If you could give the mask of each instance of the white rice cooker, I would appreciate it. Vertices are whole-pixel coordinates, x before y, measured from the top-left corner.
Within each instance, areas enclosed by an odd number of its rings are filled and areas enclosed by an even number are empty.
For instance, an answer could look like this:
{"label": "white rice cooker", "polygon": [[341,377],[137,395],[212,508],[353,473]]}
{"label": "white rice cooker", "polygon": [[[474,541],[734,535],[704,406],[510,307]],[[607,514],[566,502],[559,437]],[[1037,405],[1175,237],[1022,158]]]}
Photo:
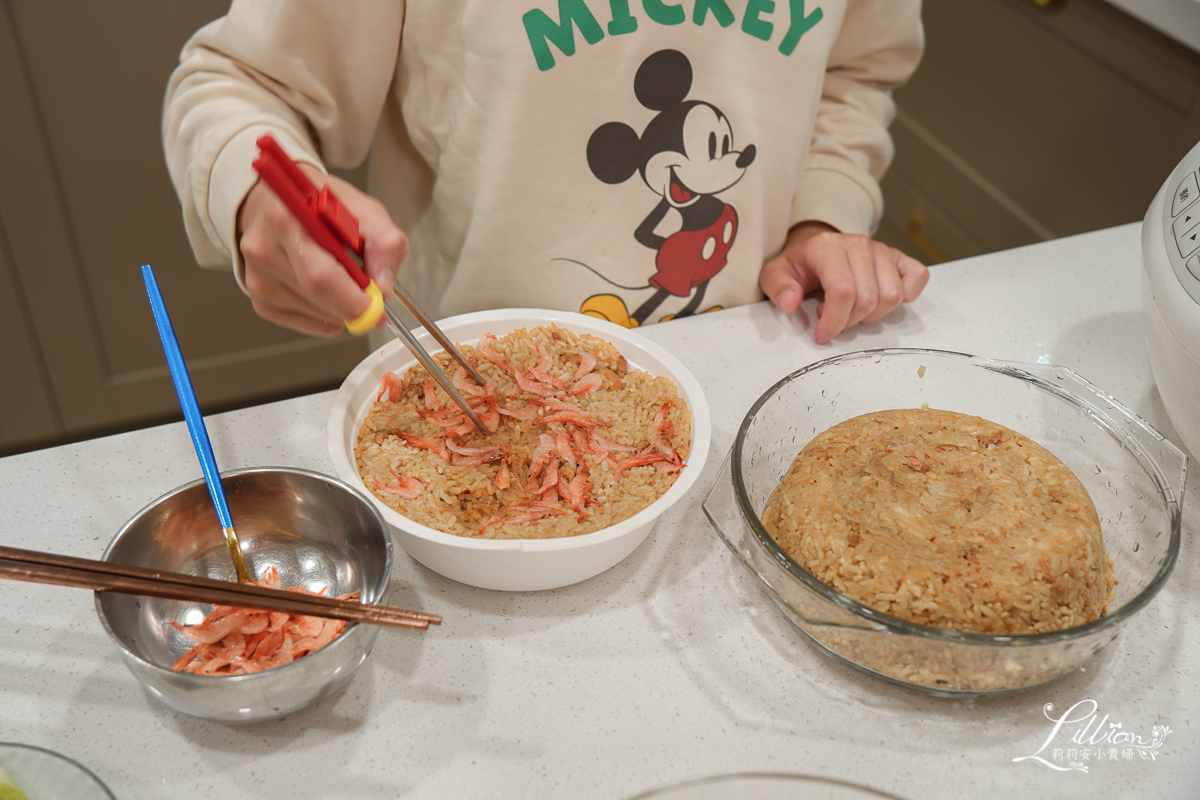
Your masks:
{"label": "white rice cooker", "polygon": [[1194,457],[1200,458],[1200,144],[1197,144],[1180,162],[1151,203],[1144,220],[1142,232],[1143,269],[1142,274],[1142,297],[1149,353],[1154,377],[1167,412],[1183,444]]}

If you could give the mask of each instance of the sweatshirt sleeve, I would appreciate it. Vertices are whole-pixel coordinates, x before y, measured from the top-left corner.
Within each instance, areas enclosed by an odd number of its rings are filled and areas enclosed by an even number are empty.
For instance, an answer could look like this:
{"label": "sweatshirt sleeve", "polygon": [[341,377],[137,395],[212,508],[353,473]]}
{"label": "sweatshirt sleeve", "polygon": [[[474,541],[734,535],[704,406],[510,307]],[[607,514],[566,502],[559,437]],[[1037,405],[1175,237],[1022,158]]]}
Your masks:
{"label": "sweatshirt sleeve", "polygon": [[891,91],[905,82],[917,67],[924,45],[919,0],[849,0],[841,31],[830,54],[808,160],[793,198],[790,225],[807,220],[820,220],[845,233],[872,233],[881,221],[883,206],[879,181],[893,158],[893,144],[887,129],[896,113]]}
{"label": "sweatshirt sleeve", "polygon": [[203,27],[187,42],[167,88],[163,120],[163,140],[169,172],[182,205],[185,228],[198,263],[209,268],[232,264],[240,285],[243,271],[235,237],[236,215],[242,201],[258,178],[250,165],[257,154],[256,138],[269,131],[294,159],[317,166],[351,167],[361,163],[369,151],[396,68],[404,15],[404,0],[234,0],[227,15]]}

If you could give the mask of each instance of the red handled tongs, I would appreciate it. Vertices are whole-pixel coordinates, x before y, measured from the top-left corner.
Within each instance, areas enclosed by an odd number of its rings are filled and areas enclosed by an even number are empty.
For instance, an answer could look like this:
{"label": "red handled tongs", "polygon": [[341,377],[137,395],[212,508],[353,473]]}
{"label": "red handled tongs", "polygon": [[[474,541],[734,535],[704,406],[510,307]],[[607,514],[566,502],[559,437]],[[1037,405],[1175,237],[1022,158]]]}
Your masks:
{"label": "red handled tongs", "polygon": [[[356,335],[364,334],[374,328],[382,315],[386,314],[388,325],[479,430],[486,435],[488,430],[475,412],[396,314],[384,301],[380,288],[362,270],[365,242],[359,231],[359,223],[327,185],[317,188],[299,166],[287,155],[269,133],[256,140],[261,153],[252,166],[318,244],[334,256],[354,281],[370,297],[370,305],[362,315],[346,322],[347,330]],[[432,320],[423,311],[397,281],[393,286],[395,294],[438,343],[457,361],[481,387],[485,380]]]}

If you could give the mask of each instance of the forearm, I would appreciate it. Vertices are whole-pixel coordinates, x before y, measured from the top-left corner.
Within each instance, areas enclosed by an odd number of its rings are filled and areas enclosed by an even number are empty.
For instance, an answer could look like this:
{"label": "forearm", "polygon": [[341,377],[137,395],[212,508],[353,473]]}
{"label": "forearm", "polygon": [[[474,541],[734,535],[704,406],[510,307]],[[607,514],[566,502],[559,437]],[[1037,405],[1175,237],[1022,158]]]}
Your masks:
{"label": "forearm", "polygon": [[871,233],[882,216],[882,197],[878,183],[891,161],[894,149],[887,129],[895,115],[891,90],[905,82],[916,68],[924,45],[918,0],[863,0],[849,4],[841,33],[831,53],[807,163],[793,200],[790,221],[821,220],[840,231],[854,233]]}
{"label": "forearm", "polygon": [[185,226],[199,262],[208,266],[236,263],[237,255],[235,223],[238,207],[256,180],[250,165],[256,153],[255,139],[270,130],[294,158],[311,165],[352,166],[366,157],[393,76],[403,17],[403,1],[383,0],[329,3],[318,0],[237,0],[227,16],[201,29],[186,45],[168,87],[163,119],[163,137],[169,171],[182,204]]}

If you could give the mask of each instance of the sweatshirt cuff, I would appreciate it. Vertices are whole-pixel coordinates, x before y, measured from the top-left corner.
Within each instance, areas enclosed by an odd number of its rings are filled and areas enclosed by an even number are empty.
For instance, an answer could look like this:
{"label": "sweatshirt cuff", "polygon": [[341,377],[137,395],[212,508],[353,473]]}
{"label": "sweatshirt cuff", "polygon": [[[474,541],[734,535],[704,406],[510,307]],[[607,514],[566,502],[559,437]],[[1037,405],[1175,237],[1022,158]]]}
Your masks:
{"label": "sweatshirt cuff", "polygon": [[792,202],[789,228],[803,221],[813,220],[823,222],[844,233],[873,234],[882,217],[882,194],[876,182],[857,180],[841,171],[816,165],[806,168]]}
{"label": "sweatshirt cuff", "polygon": [[259,178],[251,164],[258,156],[257,139],[265,133],[270,133],[289,156],[298,162],[308,164],[325,171],[320,161],[293,136],[268,126],[253,126],[239,132],[227,142],[215,159],[210,175],[207,211],[224,247],[231,255],[234,276],[241,290],[248,294],[245,283],[245,267],[237,240],[237,215],[244,200]]}

